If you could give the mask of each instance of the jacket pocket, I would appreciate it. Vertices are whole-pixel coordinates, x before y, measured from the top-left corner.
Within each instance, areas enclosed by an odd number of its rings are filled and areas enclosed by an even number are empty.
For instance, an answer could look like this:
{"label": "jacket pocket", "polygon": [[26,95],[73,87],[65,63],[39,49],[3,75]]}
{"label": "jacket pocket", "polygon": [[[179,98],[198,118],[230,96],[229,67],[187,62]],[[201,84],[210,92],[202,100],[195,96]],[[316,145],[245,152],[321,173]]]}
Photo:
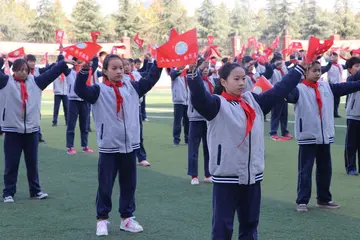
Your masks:
{"label": "jacket pocket", "polygon": [[103,138],[104,124],[101,125],[100,139],[102,140]]}
{"label": "jacket pocket", "polygon": [[356,99],[353,99],[351,107],[351,110],[353,110],[355,102]]}
{"label": "jacket pocket", "polygon": [[299,121],[299,131],[302,132],[303,131],[302,122],[302,118],[300,118]]}
{"label": "jacket pocket", "polygon": [[221,162],[221,144],[218,145],[217,160],[217,165],[219,166]]}
{"label": "jacket pocket", "polygon": [[71,85],[70,83],[68,92],[70,95],[71,89]]}
{"label": "jacket pocket", "polygon": [[3,111],[2,116],[2,120],[5,121],[5,114],[6,108],[4,108]]}

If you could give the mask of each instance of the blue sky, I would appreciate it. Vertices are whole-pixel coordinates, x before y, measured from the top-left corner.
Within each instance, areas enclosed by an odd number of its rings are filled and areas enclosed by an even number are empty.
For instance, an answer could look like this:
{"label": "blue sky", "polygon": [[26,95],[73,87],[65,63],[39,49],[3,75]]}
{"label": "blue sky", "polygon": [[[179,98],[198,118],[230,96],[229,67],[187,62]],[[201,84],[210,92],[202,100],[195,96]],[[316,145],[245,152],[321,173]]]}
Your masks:
{"label": "blue sky", "polygon": [[[95,0],[101,5],[103,13],[107,14],[116,11],[118,2],[118,0]],[[198,8],[202,1],[198,0],[179,0],[182,1],[185,7],[187,8],[189,15],[193,15],[195,9]],[[71,10],[76,2],[76,0],[62,0],[62,4],[65,11],[68,15],[71,11]],[[317,0],[319,6],[328,7],[332,8],[334,4],[335,0]],[[255,9],[257,9],[266,5],[266,0],[253,0],[253,5],[251,6]],[[231,6],[235,0],[212,0],[215,2],[214,3],[218,4],[223,1],[230,7],[232,7]],[[33,8],[35,8],[37,4],[38,0],[28,0]],[[351,0],[352,3],[353,1],[355,8],[359,5],[356,0]],[[144,2],[148,2],[152,0],[150,0],[138,0]],[[291,0],[294,2],[298,2],[301,0]]]}

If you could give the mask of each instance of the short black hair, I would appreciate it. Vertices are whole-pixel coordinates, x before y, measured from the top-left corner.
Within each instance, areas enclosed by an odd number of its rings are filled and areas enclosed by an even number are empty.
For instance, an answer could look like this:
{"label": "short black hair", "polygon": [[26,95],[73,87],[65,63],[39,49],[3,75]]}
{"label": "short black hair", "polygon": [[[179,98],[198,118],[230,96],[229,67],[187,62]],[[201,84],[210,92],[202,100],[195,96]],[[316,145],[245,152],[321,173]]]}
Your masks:
{"label": "short black hair", "polygon": [[215,58],[217,57],[213,56],[209,59],[217,59]]}
{"label": "short black hair", "polygon": [[243,65],[252,61],[253,61],[253,58],[250,56],[244,56],[243,60],[242,58],[242,63]]}
{"label": "short black hair", "polygon": [[135,61],[134,62],[135,64],[143,62],[138,58],[137,58],[133,60]]}
{"label": "short black hair", "polygon": [[30,54],[26,55],[26,61],[35,61],[36,63],[36,57],[34,55]]}
{"label": "short black hair", "polygon": [[108,53],[104,51],[100,51],[99,56],[100,57],[108,55]]}
{"label": "short black hair", "polygon": [[350,53],[351,57],[353,54],[353,50],[351,50]]}
{"label": "short black hair", "polygon": [[337,56],[339,55],[335,52],[333,52],[332,51],[331,56]]}
{"label": "short black hair", "polygon": [[131,63],[134,63],[134,60],[131,58],[126,59]]}
{"label": "short black hair", "polygon": [[347,60],[345,65],[346,67],[346,69],[351,69],[355,64],[359,64],[360,62],[360,58],[358,57],[351,57],[351,58]]}
{"label": "short black hair", "polygon": [[224,64],[228,62],[229,60],[230,59],[226,57],[222,59],[221,62],[225,63]]}

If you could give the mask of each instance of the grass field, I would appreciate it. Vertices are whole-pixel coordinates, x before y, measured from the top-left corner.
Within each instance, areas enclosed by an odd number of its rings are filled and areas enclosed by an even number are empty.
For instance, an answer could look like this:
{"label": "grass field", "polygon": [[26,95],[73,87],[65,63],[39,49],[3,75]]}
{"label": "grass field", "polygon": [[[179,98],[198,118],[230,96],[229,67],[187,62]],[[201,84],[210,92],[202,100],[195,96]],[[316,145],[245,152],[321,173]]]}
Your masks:
{"label": "grass field", "polygon": [[[168,240],[204,240],[210,238],[212,213],[211,209],[212,187],[208,185],[190,186],[190,178],[186,175],[187,167],[187,150],[185,145],[175,149],[172,145],[172,106],[169,91],[153,90],[147,97],[147,109],[150,121],[144,124],[145,147],[148,153],[148,159],[152,164],[151,168],[138,168],[137,209],[135,215],[146,231],[139,234],[130,234],[119,231],[118,200],[119,190],[115,183],[113,195],[113,209],[110,220],[110,235],[105,239]],[[43,190],[51,195],[49,199],[43,201],[29,200],[24,160],[21,163],[15,204],[0,203],[0,239],[25,240],[48,240],[52,239],[81,240],[97,239],[95,232],[96,219],[95,200],[97,185],[97,152],[90,154],[80,153],[74,156],[67,155],[65,151],[65,129],[63,116],[59,116],[59,127],[51,127],[52,113],[52,94],[43,94],[42,132],[47,143],[39,146],[39,161],[40,179]],[[297,165],[297,145],[295,141],[283,142],[271,142],[267,136],[269,128],[266,122],[266,163],[265,178],[262,184],[262,205],[259,232],[260,239],[277,240],[300,240],[304,239],[319,240],[360,239],[360,232],[356,229],[360,224],[360,209],[357,204],[360,198],[360,178],[345,175],[343,155],[345,132],[345,119],[336,119],[336,143],[332,145],[333,174],[332,191],[334,200],[341,204],[341,208],[334,211],[319,210],[315,206],[316,189],[313,187],[313,198],[310,203],[311,209],[306,213],[296,213],[295,208]],[[96,150],[95,133],[90,133],[89,146]],[[80,150],[79,130],[76,131],[75,147]],[[344,106],[340,105],[341,113],[344,117]],[[289,128],[293,133],[293,124],[289,123]],[[290,115],[289,120],[293,120],[291,105]],[[200,155],[200,167],[204,163]],[[1,164],[0,171],[3,174],[3,164]],[[3,163],[3,153],[0,158]],[[0,185],[4,186],[1,178]]]}

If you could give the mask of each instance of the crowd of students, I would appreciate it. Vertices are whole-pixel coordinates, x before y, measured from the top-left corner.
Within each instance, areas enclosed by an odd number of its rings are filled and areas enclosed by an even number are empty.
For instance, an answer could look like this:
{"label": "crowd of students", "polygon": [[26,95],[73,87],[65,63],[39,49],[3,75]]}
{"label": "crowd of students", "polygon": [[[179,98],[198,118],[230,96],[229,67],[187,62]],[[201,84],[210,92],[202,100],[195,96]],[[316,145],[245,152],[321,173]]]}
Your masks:
{"label": "crowd of students", "polygon": [[[227,58],[222,59],[222,66],[217,68],[217,58],[201,59],[195,64],[178,68],[166,69],[171,79],[172,98],[174,105],[173,143],[176,148],[181,144],[181,130],[188,152],[188,172],[192,185],[199,185],[198,156],[201,141],[203,147],[205,183],[213,183],[213,206],[212,239],[231,239],[235,211],[239,217],[239,239],[258,239],[257,230],[260,215],[261,183],[263,179],[265,146],[264,141],[264,126],[267,114],[271,112],[269,139],[280,142],[291,140],[292,136],[287,128],[289,103],[294,104],[295,124],[295,137],[299,146],[296,210],[300,212],[307,211],[311,193],[312,169],[316,158],[317,207],[335,209],[341,207],[331,199],[330,187],[332,166],[331,161],[330,144],[334,142],[334,117],[339,117],[338,110],[340,96],[348,95],[346,110],[348,126],[345,151],[345,167],[348,175],[357,175],[356,154],[360,149],[357,131],[360,127],[359,93],[360,87],[360,57],[355,55],[346,61],[345,65],[338,64],[338,53],[331,53],[329,63],[322,67],[318,59],[306,64],[304,52],[299,52],[286,62],[279,53],[275,53],[268,63],[259,62],[249,56],[231,61]],[[120,230],[140,233],[144,229],[135,219],[136,157],[140,166],[149,166],[142,136],[142,122],[147,120],[145,109],[145,95],[159,81],[162,71],[150,54],[146,54],[142,68],[140,60],[124,59],[115,54],[100,52],[89,64],[74,58],[66,61],[61,52],[56,62],[43,68],[36,67],[36,57],[29,54],[10,63],[13,74],[5,75],[3,69],[6,56],[0,59],[0,91],[1,131],[5,133],[4,142],[5,165],[3,198],[5,203],[14,202],[20,157],[24,151],[30,197],[40,199],[49,197],[40,187],[38,169],[38,145],[40,140],[41,92],[53,82],[54,94],[54,111],[52,125],[57,127],[59,109],[62,102],[65,117],[67,154],[72,155],[77,153],[74,147],[75,126],[79,117],[82,151],[90,153],[94,152],[88,145],[91,112],[93,117],[99,154],[98,171],[98,189],[96,197],[97,222],[96,235],[101,236],[108,235],[108,220],[112,207],[111,197],[115,179],[119,177],[120,192],[119,209],[121,219]],[[266,77],[273,86],[270,90],[257,94],[251,91],[260,76]],[[344,68],[350,73],[346,82],[342,82]],[[320,79],[325,72],[328,76],[328,82]],[[280,124],[281,135],[277,135]]]}

